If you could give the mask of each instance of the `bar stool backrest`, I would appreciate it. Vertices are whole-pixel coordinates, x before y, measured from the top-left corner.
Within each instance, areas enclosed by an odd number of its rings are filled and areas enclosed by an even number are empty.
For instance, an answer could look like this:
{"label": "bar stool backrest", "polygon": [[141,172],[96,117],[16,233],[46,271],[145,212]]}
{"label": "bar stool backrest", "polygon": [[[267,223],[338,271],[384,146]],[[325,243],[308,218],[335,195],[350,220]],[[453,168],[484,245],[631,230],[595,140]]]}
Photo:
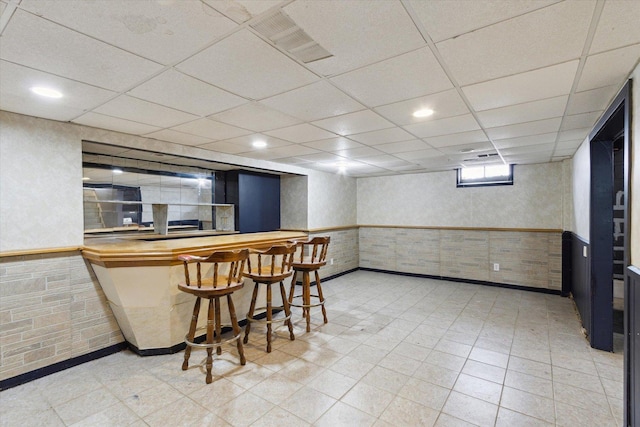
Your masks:
{"label": "bar stool backrest", "polygon": [[292,264],[296,249],[296,245],[289,243],[290,244],[276,245],[266,250],[251,250],[249,255],[255,255],[256,262],[252,266],[251,257],[247,260],[247,274],[249,277],[264,276],[278,276],[284,279],[293,273]]}
{"label": "bar stool backrest", "polygon": [[326,261],[327,252],[330,241],[330,236],[325,236],[323,237],[316,237],[306,240],[302,240],[294,241],[300,249],[300,252],[295,254],[294,264],[301,264],[324,265]]}
{"label": "bar stool backrest", "polygon": [[202,264],[211,264],[213,288],[216,288],[224,283],[224,286],[228,287],[235,283],[240,283],[242,279],[245,263],[249,256],[249,249],[242,249],[233,251],[217,251],[206,257],[185,254],[177,256],[179,260],[183,261],[185,274],[185,281],[187,286],[191,286],[189,268],[189,264],[195,262],[197,274],[195,286],[202,288],[203,281],[208,282],[208,280],[202,278]]}

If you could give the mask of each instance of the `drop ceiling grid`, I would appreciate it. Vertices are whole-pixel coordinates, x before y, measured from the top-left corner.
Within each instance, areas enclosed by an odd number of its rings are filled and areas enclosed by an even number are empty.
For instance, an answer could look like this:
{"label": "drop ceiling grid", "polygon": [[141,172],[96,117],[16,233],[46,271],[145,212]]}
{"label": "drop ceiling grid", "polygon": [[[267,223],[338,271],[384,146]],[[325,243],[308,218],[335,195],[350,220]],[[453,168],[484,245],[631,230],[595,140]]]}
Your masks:
{"label": "drop ceiling grid", "polygon": [[[592,126],[640,57],[640,6],[592,1],[576,2],[538,1],[479,6],[465,1],[427,2],[409,0],[368,3],[329,0],[324,2],[268,1],[256,8],[244,0],[236,0],[247,9],[241,14],[216,1],[200,5],[212,14],[200,17],[191,1],[174,10],[154,5],[155,10],[117,0],[117,13],[105,20],[103,9],[90,9],[84,1],[65,16],[57,2],[22,0],[11,17],[1,16],[0,21],[9,20],[0,43],[1,90],[0,109],[115,130],[208,150],[329,170],[338,160],[348,160],[356,175],[456,167],[475,153],[459,153],[466,149],[507,151],[509,159],[540,159],[543,152],[552,158],[546,145],[554,134],[556,149],[565,154]],[[330,59],[303,64],[249,28],[252,22],[280,8],[321,46],[335,54]],[[55,109],[20,94],[30,75],[41,75],[73,94]],[[112,67],[114,74],[92,73],[94,65],[73,60],[80,54],[93,59],[92,50],[102,57],[97,62]],[[416,108],[433,106],[436,113],[428,119],[414,119],[411,114]],[[177,31],[169,46],[162,46],[160,32],[172,28]],[[268,149],[259,151],[250,145],[259,137],[272,142]],[[221,24],[202,33],[199,26],[214,22]],[[43,58],[21,51],[32,45]],[[118,32],[114,25],[129,26],[128,32]],[[57,57],[61,46],[73,52]],[[89,16],[81,23],[72,18],[83,14]],[[146,30],[136,38],[131,28]],[[157,16],[155,24],[142,18]],[[140,15],[128,23],[121,19]],[[125,63],[130,73],[122,77]]]}

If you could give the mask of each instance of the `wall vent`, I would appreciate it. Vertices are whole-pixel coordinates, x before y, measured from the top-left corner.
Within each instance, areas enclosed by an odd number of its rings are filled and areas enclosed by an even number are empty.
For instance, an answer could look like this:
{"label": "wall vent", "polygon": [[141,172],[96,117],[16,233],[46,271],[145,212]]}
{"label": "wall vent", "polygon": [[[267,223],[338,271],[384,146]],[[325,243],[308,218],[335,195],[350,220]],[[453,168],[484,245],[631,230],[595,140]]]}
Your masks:
{"label": "wall vent", "polygon": [[253,29],[268,39],[277,46],[283,49],[304,63],[308,63],[334,56],[316,42],[299,27],[295,23],[295,22],[282,11],[278,10],[277,12],[259,19],[251,25]]}

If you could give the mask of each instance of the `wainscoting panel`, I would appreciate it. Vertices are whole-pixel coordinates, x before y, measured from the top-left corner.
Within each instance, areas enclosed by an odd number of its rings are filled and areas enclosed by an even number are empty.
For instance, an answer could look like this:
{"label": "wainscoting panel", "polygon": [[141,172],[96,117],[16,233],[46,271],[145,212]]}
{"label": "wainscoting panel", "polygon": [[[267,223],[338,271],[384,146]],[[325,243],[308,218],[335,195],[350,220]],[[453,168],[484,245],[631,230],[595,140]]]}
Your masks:
{"label": "wainscoting panel", "polygon": [[574,234],[572,237],[572,283],[571,292],[581,318],[583,326],[589,335],[590,332],[591,318],[591,289],[590,266],[590,249],[589,244],[582,240],[581,238]]}

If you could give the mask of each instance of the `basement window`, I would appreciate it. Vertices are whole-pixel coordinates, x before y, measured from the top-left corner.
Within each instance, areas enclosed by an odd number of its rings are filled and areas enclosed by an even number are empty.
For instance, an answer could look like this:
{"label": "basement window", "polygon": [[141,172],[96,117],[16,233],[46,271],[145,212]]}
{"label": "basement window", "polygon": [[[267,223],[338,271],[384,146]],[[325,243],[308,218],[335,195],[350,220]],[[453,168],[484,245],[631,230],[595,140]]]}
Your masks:
{"label": "basement window", "polygon": [[513,165],[486,165],[488,166],[468,167],[457,169],[457,187],[473,187],[484,186],[507,185],[513,185]]}

